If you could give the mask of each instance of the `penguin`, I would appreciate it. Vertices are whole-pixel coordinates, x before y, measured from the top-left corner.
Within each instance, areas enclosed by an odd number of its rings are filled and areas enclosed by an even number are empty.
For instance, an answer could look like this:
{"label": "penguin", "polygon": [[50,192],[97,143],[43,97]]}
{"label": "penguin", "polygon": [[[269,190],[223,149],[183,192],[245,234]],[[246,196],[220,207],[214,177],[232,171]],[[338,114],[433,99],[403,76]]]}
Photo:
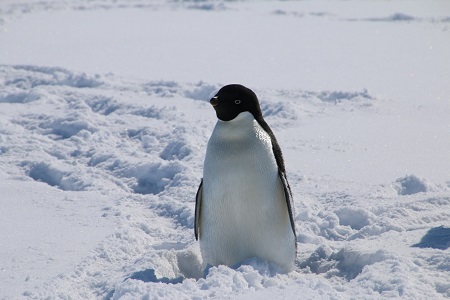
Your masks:
{"label": "penguin", "polygon": [[256,257],[262,260],[274,263],[281,268],[281,272],[287,273],[293,269],[297,250],[292,193],[287,179],[284,161],[281,149],[271,129],[263,118],[257,96],[251,89],[239,84],[232,84],[222,87],[210,101],[218,119],[207,145],[202,178],[196,194],[194,230],[196,239],[199,243],[204,266],[226,265],[232,267],[248,259]]}

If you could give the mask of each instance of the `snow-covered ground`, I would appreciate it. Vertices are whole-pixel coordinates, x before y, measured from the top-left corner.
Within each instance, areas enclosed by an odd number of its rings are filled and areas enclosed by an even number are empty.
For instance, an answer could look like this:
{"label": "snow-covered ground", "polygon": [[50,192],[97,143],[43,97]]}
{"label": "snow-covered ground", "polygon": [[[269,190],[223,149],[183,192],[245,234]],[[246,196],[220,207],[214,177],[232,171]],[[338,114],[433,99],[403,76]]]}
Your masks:
{"label": "snow-covered ground", "polygon": [[[450,5],[449,1],[336,1],[248,1],[40,0],[0,1],[0,299],[206,299],[210,298],[257,299],[441,299],[450,297]],[[295,272],[278,274],[274,265],[254,258],[235,268],[218,266],[203,274],[198,246],[194,238],[194,198],[201,176],[206,144],[217,118],[208,100],[223,84],[240,83],[252,88],[260,98],[262,109],[284,152],[289,180],[294,194],[299,247]]]}

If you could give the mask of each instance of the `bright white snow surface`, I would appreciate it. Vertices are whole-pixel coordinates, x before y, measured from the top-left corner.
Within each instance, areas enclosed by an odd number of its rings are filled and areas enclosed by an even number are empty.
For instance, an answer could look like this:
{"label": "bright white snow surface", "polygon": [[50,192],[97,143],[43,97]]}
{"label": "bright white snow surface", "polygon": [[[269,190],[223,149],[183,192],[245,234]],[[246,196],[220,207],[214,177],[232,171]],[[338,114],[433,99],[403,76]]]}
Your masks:
{"label": "bright white snow surface", "polygon": [[[257,299],[440,299],[450,297],[450,5],[449,1],[415,1],[248,1],[40,0],[0,1],[0,299],[206,299],[210,298]],[[253,258],[234,268],[219,266],[204,272],[193,230],[195,194],[201,177],[206,144],[217,118],[207,100],[224,84],[241,83],[253,89],[260,98],[262,109],[284,152],[288,175],[295,199],[298,252],[295,272],[279,274],[276,266]]]}

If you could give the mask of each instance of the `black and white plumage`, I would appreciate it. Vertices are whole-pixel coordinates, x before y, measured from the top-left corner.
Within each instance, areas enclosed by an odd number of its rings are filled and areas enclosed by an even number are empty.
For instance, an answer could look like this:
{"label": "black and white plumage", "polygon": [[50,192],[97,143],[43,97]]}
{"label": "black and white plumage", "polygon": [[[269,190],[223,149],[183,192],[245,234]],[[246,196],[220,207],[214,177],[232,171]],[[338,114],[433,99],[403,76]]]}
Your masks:
{"label": "black and white plumage", "polygon": [[216,112],[218,120],[208,143],[204,164],[203,177],[196,195],[195,224],[195,238],[199,240],[204,265],[218,265],[223,264],[231,266],[250,258],[255,257],[276,263],[286,272],[293,270],[296,253],[296,233],[293,212],[293,198],[286,176],[285,166],[281,150],[273,133],[263,118],[257,97],[253,91],[241,85],[233,84],[222,87],[210,101]]}

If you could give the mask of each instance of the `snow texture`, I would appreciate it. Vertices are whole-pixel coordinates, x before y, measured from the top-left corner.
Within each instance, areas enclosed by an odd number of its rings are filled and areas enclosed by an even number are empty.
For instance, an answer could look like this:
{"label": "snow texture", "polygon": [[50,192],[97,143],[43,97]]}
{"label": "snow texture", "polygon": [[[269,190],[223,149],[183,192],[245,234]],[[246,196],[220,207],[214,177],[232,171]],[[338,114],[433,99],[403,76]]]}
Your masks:
{"label": "snow texture", "polygon": [[[450,18],[447,1],[261,1],[29,0],[0,2],[0,299],[444,299],[450,297],[450,122],[450,70],[448,66]],[[264,117],[274,132],[283,151],[288,176],[294,196],[298,249],[295,270],[283,275],[274,263],[251,258],[231,268],[221,265],[203,269],[201,255],[193,234],[195,194],[201,179],[205,149],[217,118],[208,101],[223,84],[240,83],[254,89],[260,100]]]}

